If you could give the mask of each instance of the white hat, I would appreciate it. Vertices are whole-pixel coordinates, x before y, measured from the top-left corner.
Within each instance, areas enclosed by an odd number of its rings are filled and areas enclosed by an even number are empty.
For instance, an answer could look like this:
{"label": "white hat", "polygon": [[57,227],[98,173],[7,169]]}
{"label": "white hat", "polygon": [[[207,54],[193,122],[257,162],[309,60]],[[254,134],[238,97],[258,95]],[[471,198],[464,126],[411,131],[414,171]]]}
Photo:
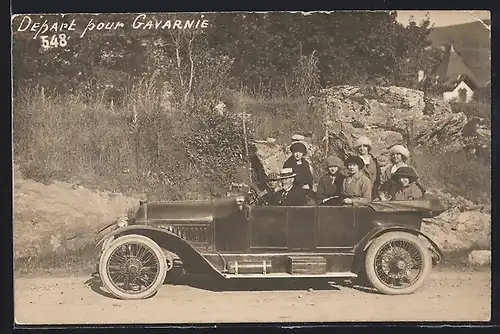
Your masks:
{"label": "white hat", "polygon": [[304,141],[305,139],[305,137],[304,136],[299,134],[296,134],[292,136],[292,142],[299,141]]}
{"label": "white hat", "polygon": [[358,147],[362,145],[366,145],[370,147],[372,147],[372,142],[369,138],[365,136],[361,136],[356,141],[355,140],[354,147]]}
{"label": "white hat", "polygon": [[293,174],[293,169],[291,168],[282,168],[280,172],[280,179],[284,179],[294,177],[297,175],[294,172]]}
{"label": "white hat", "polygon": [[408,158],[410,157],[410,153],[408,149],[405,147],[401,145],[395,145],[390,149],[390,153],[393,154],[400,154],[405,157]]}

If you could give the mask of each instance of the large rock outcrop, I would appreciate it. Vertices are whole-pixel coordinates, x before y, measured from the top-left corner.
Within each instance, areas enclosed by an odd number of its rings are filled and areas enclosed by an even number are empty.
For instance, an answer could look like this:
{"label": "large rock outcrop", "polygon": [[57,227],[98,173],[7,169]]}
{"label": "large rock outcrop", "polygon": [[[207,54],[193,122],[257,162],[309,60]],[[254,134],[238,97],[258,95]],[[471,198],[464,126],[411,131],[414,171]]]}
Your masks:
{"label": "large rock outcrop", "polygon": [[353,152],[353,143],[360,135],[371,137],[378,155],[384,155],[390,147],[396,144],[403,144],[412,148],[425,147],[429,149],[449,150],[458,151],[470,146],[471,142],[479,140],[488,140],[488,138],[479,138],[480,134],[476,130],[464,134],[464,128],[470,122],[464,113],[453,113],[449,104],[439,100],[425,97],[423,92],[416,90],[394,86],[388,87],[374,86],[364,87],[343,85],[321,90],[317,95],[310,98],[309,103],[313,113],[323,116],[325,125],[323,131],[327,134],[332,151],[341,157]]}
{"label": "large rock outcrop", "polygon": [[431,236],[434,241],[438,244],[443,251],[448,253],[474,249],[491,249],[491,214],[477,210],[460,212],[458,209],[454,208],[447,211],[435,218],[429,219],[425,219],[421,230]]}

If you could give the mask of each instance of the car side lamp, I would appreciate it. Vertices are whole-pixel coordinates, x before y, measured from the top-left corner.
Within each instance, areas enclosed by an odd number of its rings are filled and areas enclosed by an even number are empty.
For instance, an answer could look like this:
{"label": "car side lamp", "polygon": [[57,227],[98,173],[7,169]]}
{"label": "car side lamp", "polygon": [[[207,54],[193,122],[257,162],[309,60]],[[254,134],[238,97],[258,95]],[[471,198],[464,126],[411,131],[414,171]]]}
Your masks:
{"label": "car side lamp", "polygon": [[236,204],[237,204],[240,211],[243,210],[243,206],[245,201],[245,197],[243,196],[240,196],[236,197]]}

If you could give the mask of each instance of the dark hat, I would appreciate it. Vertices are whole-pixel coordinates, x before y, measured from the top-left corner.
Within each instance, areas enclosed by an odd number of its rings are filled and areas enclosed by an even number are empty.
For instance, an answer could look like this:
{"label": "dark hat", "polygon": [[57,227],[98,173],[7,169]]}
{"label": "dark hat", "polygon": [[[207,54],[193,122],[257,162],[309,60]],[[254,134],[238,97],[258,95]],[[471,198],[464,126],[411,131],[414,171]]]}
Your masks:
{"label": "dark hat", "polygon": [[416,172],[413,168],[409,167],[401,167],[397,169],[395,173],[392,174],[392,178],[395,179],[399,178],[400,177],[405,177],[409,178],[410,182],[416,182],[414,181],[418,180],[418,176]]}
{"label": "dark hat", "polygon": [[345,161],[345,166],[348,166],[348,164],[353,163],[358,165],[360,170],[364,168],[365,164],[363,160],[358,156],[349,156]]}
{"label": "dark hat", "polygon": [[280,175],[277,173],[276,173],[273,172],[268,175],[267,176],[267,181],[278,181],[280,179]]}
{"label": "dark hat", "polygon": [[290,150],[292,153],[297,152],[301,152],[305,154],[307,154],[307,148],[305,144],[301,142],[297,141],[297,142],[292,143],[290,147]]}
{"label": "dark hat", "polygon": [[280,179],[284,179],[294,177],[297,175],[294,173],[292,168],[283,168],[280,172]]}

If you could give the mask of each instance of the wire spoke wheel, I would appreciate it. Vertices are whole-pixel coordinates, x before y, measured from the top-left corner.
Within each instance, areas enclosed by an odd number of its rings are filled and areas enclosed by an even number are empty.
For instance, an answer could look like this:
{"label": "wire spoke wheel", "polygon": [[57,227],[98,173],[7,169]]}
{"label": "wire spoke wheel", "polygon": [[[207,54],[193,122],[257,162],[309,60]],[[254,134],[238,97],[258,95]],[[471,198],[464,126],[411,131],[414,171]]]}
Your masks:
{"label": "wire spoke wheel", "polygon": [[150,239],[140,235],[127,235],[114,240],[101,256],[100,267],[100,275],[104,285],[108,289],[116,296],[123,299],[142,299],[151,296],[161,285],[165,279],[168,268],[166,260],[162,249]]}
{"label": "wire spoke wheel", "polygon": [[108,267],[108,273],[109,277],[115,286],[119,289],[129,293],[139,293],[151,287],[160,272],[159,263],[160,259],[155,255],[153,250],[141,243],[130,243],[125,246],[117,248],[111,254],[107,263]]}
{"label": "wire spoke wheel", "polygon": [[388,242],[380,248],[375,257],[375,271],[378,277],[383,283],[392,288],[405,288],[412,285],[420,276],[423,270],[423,257],[419,249],[412,243],[402,240],[393,240]]}
{"label": "wire spoke wheel", "polygon": [[431,255],[416,236],[405,232],[389,232],[377,238],[369,247],[366,255],[365,264],[365,268],[367,276],[371,284],[381,292],[388,294],[405,294],[412,293],[420,287],[430,272],[432,265]]}

